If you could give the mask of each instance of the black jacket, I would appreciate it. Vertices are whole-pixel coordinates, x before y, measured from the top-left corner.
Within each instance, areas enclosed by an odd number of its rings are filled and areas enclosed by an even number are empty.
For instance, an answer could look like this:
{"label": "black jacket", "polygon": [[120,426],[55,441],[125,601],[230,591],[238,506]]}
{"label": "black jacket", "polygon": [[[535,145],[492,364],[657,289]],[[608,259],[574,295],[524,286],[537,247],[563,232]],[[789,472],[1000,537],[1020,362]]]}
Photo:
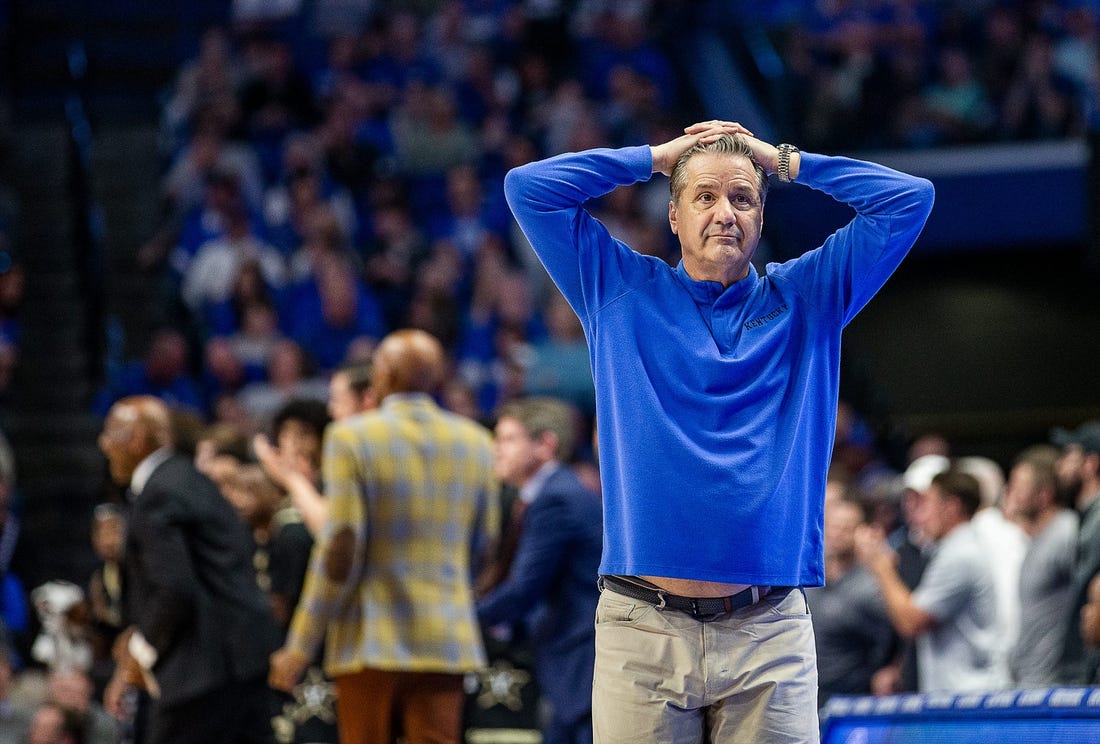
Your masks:
{"label": "black jacket", "polygon": [[128,624],[136,624],[148,642],[159,652],[153,671],[161,688],[160,704],[170,706],[217,690],[233,682],[261,679],[266,675],[269,656],[278,643],[271,608],[255,581],[248,530],[212,481],[197,471],[188,459],[175,455],[157,467],[131,506],[126,547],[126,612]]}

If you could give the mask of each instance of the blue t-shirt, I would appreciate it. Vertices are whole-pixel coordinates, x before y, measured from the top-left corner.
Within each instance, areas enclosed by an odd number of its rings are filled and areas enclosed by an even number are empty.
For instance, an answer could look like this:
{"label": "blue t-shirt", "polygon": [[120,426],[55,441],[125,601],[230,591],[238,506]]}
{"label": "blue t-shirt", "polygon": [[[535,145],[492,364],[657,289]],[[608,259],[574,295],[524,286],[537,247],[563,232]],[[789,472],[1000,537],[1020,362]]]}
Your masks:
{"label": "blue t-shirt", "polygon": [[823,487],[832,449],[838,393],[841,330],[880,288],[915,242],[934,201],[932,183],[867,162],[803,153],[798,181],[852,206],[858,215],[819,247],[789,262],[768,265],[765,277],[755,271],[726,289],[720,283],[693,280],[684,269],[631,250],[581,207],[587,200],[652,176],[651,148],[644,146],[561,155],[514,169],[505,177],[506,196],[517,220],[547,270],[579,316],[587,336],[595,386],[604,505],[604,545],[600,573],[771,585],[822,585]]}

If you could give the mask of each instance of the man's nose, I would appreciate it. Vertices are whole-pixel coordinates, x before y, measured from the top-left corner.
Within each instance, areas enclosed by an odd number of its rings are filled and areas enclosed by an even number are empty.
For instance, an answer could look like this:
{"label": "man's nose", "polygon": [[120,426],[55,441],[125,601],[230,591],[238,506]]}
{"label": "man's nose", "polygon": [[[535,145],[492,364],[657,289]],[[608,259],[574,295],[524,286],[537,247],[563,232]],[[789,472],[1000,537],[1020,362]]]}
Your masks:
{"label": "man's nose", "polygon": [[715,219],[724,224],[731,224],[734,220],[734,216],[735,210],[730,200],[723,199],[718,202],[715,212]]}

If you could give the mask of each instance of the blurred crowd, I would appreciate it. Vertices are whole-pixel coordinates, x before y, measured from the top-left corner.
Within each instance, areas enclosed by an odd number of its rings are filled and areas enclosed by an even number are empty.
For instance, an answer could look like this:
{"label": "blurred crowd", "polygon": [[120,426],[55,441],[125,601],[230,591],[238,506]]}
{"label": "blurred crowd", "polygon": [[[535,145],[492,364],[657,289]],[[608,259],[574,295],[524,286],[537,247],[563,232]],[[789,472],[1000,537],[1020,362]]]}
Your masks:
{"label": "blurred crowd", "polygon": [[[929,433],[912,440],[901,470],[888,465],[860,417],[842,401],[825,499],[826,586],[807,590],[817,638],[821,704],[834,695],[976,689],[967,683],[943,682],[943,669],[982,670],[980,689],[1032,689],[1061,684],[1100,685],[1100,420],[1051,432],[1050,440],[1029,445],[1005,467],[990,459],[957,451],[946,437]],[[6,640],[0,647],[0,742],[129,742],[134,729],[109,717],[98,702],[115,663],[121,620],[121,573],[127,517],[124,505],[106,502],[95,509],[89,534],[99,565],[82,586],[57,580],[27,592],[20,584],[14,546],[20,523],[12,512],[3,512],[0,546],[4,577],[2,611]],[[327,405],[311,398],[292,398],[274,414],[270,436],[250,442],[229,424],[206,425],[191,411],[175,409],[176,443],[219,488],[252,536],[254,579],[269,599],[273,618],[285,632],[303,586],[314,535],[324,528],[325,510],[321,478],[322,444],[327,424],[375,407],[368,363],[343,365],[334,375]],[[531,650],[490,634],[498,689],[472,679],[468,725],[535,724],[537,702],[524,689]],[[927,588],[950,538],[971,550],[966,571],[948,572],[948,604],[935,609],[937,622],[929,627],[911,626],[892,602],[861,531],[884,536],[890,568],[916,600]],[[280,741],[335,741],[332,689],[315,666],[296,695],[273,698],[272,722]],[[977,661],[959,653],[972,640],[974,612],[995,618],[996,633],[976,645],[989,655]],[[581,445],[562,459],[591,490],[599,492],[598,472]],[[0,481],[6,494],[15,477],[9,448],[0,448]],[[80,732],[75,738],[22,738],[35,729]],[[504,489],[502,504],[515,496]],[[497,707],[496,720],[484,712]]]}
{"label": "blurred crowd", "polygon": [[824,2],[783,2],[742,8],[769,31],[783,61],[782,73],[774,76],[770,100],[780,121],[792,129],[790,136],[808,148],[828,151],[847,148],[919,148],[989,142],[1015,142],[1081,136],[1100,127],[1100,46],[1097,3],[1077,0],[1009,2],[986,0],[975,2],[915,2],[908,0],[828,0]]}
{"label": "blurred crowd", "polygon": [[[93,408],[102,415],[124,395],[155,394],[177,410],[180,439],[249,525],[255,538],[257,578],[284,625],[297,600],[310,544],[306,501],[288,501],[286,472],[306,472],[318,487],[321,440],[351,373],[367,359],[386,332],[407,326],[427,330],[443,342],[453,368],[440,400],[447,408],[488,424],[502,403],[529,395],[550,395],[570,403],[581,415],[572,466],[598,490],[597,456],[590,445],[595,401],[580,322],[548,279],[507,212],[502,177],[513,166],[566,150],[663,141],[700,113],[676,46],[709,3],[457,0],[397,3],[364,2],[234,3],[234,23],[208,30],[163,100],[163,221],[136,256],[157,290],[150,343],[134,358],[112,358]],[[775,44],[783,64],[762,95],[787,139],[820,151],[1076,137],[1097,126],[1100,80],[1097,7],[1085,2],[830,1],[738,4],[742,26],[758,24]],[[1003,687],[1100,680],[1062,668],[1064,644],[1100,644],[1079,621],[1089,604],[1087,582],[1100,571],[1100,434],[1087,428],[1063,432],[1007,466],[954,452],[943,438],[921,438],[904,463],[888,463],[856,411],[842,402],[824,535],[831,586],[810,595],[818,628],[823,702],[830,694],[919,690],[919,665],[907,634],[897,628],[855,548],[855,526],[875,524],[888,534],[911,589],[935,552],[919,517],[935,474],[960,469],[978,479],[982,499],[973,521],[990,521],[989,575],[1003,629],[997,651]],[[83,742],[121,741],[126,734],[95,703],[112,666],[111,645],[119,628],[119,559],[126,516],[110,503],[97,509],[89,534],[101,565],[85,586],[22,587],[12,566],[19,521],[5,503],[15,475],[10,456],[0,450],[0,556],[8,653],[0,653],[0,743],[66,741],[30,731],[80,729]],[[618,189],[593,206],[599,218],[628,244],[675,264],[679,255],[667,228],[667,187],[658,182]],[[0,396],[17,358],[23,277],[0,209]],[[1016,642],[1031,643],[1027,603],[1046,590],[1048,666],[1023,662]],[[1029,558],[1052,513],[1062,527],[1061,542],[1041,555],[1049,586],[1033,587]],[[282,472],[252,446],[263,433],[294,466]],[[854,593],[828,597],[852,571]]]}
{"label": "blurred crowd", "polygon": [[[138,261],[162,290],[152,314],[157,327],[142,359],[111,359],[97,412],[125,393],[154,391],[213,420],[228,421],[248,432],[263,428],[276,406],[293,394],[323,391],[324,377],[347,358],[363,358],[386,330],[421,327],[442,339],[455,364],[449,395],[479,419],[518,393],[549,393],[594,410],[583,334],[511,220],[502,196],[502,176],[512,166],[565,150],[661,141],[696,115],[695,90],[675,43],[706,15],[706,4],[589,1],[574,3],[443,2],[420,4],[321,4],[310,12],[239,7],[235,25],[206,31],[197,56],[185,64],[164,102],[164,224],[139,251]],[[745,8],[739,23],[767,28],[782,55],[782,75],[768,82],[763,96],[790,141],[822,151],[889,146],[908,147],[1079,136],[1095,113],[1097,79],[1096,9],[1077,2],[867,2],[780,3],[770,10]],[[616,190],[594,206],[600,218],[631,245],[675,263],[678,251],[666,227],[667,194],[659,181]]]}
{"label": "blurred crowd", "polygon": [[890,694],[906,691],[972,691],[1100,684],[1100,421],[1087,422],[1074,429],[1053,428],[1048,442],[1036,442],[1017,453],[1005,467],[989,458],[957,451],[946,437],[935,434],[920,435],[910,445],[902,472],[883,467],[843,403],[839,421],[854,421],[854,427],[839,426],[833,465],[826,490],[825,531],[826,586],[808,590],[818,647],[821,703],[836,694]]}
{"label": "blurred crowd", "polygon": [[[143,360],[120,361],[96,405],[100,412],[125,392],[154,391],[217,421],[229,421],[246,431],[264,426],[275,408],[293,394],[323,391],[321,380],[344,360],[365,357],[384,332],[402,327],[421,327],[442,340],[456,365],[449,394],[478,419],[517,393],[559,394],[591,414],[594,406],[583,333],[515,228],[502,197],[505,171],[544,153],[658,138],[681,107],[681,91],[671,60],[653,33],[658,6],[582,3],[573,8],[549,6],[541,17],[522,4],[447,2],[426,13],[394,3],[337,26],[340,32],[306,43],[286,19],[242,20],[231,30],[215,28],[204,34],[198,58],[186,64],[164,107],[166,158],[163,226],[140,251],[139,261],[163,286],[161,328]],[[638,234],[638,244],[673,261],[663,215],[636,190],[615,194],[601,210],[617,230]]]}

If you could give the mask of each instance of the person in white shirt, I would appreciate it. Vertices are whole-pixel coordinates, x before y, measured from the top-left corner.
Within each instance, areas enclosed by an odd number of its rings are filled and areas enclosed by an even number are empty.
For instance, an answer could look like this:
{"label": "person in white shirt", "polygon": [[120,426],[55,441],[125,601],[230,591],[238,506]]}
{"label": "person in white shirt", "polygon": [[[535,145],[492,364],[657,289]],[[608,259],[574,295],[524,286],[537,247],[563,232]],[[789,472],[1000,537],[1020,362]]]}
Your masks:
{"label": "person in white shirt", "polygon": [[877,580],[891,621],[900,636],[916,639],[920,691],[982,691],[1003,686],[996,655],[997,611],[993,576],[971,521],[981,502],[980,487],[974,476],[954,469],[936,475],[916,510],[920,528],[934,543],[934,552],[917,587],[910,592],[897,573],[895,554],[890,550],[880,527],[865,526],[857,534],[857,556]]}
{"label": "person in white shirt", "polygon": [[972,475],[977,479],[981,488],[981,506],[972,519],[972,524],[992,573],[997,602],[997,661],[1001,680],[1006,687],[1010,680],[1009,657],[1020,636],[1021,610],[1020,589],[1021,569],[1029,539],[1015,516],[1006,513],[1002,495],[1005,489],[1005,476],[1002,467],[990,458],[977,456],[958,457],[955,462],[957,469]]}

